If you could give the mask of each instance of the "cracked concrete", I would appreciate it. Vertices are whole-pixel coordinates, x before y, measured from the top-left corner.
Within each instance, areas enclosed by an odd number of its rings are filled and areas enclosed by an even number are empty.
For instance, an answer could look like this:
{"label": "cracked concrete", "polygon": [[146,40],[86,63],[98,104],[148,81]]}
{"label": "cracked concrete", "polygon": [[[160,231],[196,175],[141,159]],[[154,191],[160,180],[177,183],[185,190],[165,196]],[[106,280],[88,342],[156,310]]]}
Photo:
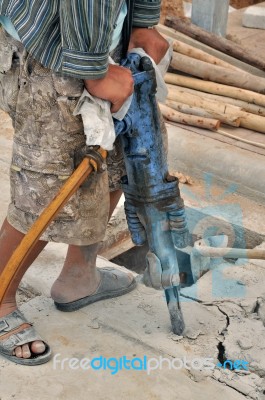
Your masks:
{"label": "cracked concrete", "polygon": [[265,319],[265,303],[264,286],[265,276],[264,261],[256,261],[238,260],[235,264],[227,263],[220,264],[215,271],[206,273],[196,284],[188,288],[182,289],[182,295],[195,300],[204,305],[215,304],[218,309],[226,316],[227,321],[227,325],[219,336],[219,361],[232,360],[243,360],[248,362],[249,374],[239,375],[231,371],[226,371],[222,370],[214,373],[213,377],[218,376],[218,380],[227,384],[244,394],[254,399],[258,399],[263,398],[265,386],[264,384],[265,368],[265,329],[264,325]]}

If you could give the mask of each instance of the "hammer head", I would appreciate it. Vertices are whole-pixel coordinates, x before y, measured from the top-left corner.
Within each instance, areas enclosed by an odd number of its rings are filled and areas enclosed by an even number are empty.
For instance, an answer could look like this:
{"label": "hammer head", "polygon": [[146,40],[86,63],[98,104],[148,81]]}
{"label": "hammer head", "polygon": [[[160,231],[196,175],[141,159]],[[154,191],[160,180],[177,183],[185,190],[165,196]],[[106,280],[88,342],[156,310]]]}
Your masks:
{"label": "hammer head", "polygon": [[191,267],[194,283],[204,274],[218,265],[223,262],[223,258],[215,258],[207,257],[203,256],[200,252],[200,247],[201,245],[219,248],[223,248],[227,247],[228,243],[228,235],[218,235],[216,236],[206,237],[195,242],[190,255]]}

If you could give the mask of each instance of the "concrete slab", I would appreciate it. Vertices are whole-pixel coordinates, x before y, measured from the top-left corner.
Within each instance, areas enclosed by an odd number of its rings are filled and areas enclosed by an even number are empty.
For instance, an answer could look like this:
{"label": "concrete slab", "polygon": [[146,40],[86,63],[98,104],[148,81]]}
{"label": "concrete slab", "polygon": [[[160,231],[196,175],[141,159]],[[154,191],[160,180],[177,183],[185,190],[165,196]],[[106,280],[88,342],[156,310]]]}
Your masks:
{"label": "concrete slab", "polygon": [[203,172],[211,172],[220,182],[227,183],[236,183],[239,191],[237,192],[256,199],[265,197],[264,186],[265,188],[265,159],[263,155],[257,154],[254,157],[252,152],[244,149],[236,148],[232,145],[199,134],[189,127],[168,125],[169,143],[170,152],[169,155],[169,162],[172,167],[177,168],[183,172],[196,177],[202,177]]}
{"label": "concrete slab", "polygon": [[262,321],[248,318],[231,317],[229,323],[223,344],[225,349],[225,356],[229,359],[246,360],[249,364],[249,369],[261,377],[265,377],[265,345],[264,341],[265,329]]}
{"label": "concrete slab", "polygon": [[[130,371],[122,370],[113,376],[109,370],[91,370],[70,369],[66,361],[64,369],[60,369],[59,363],[51,362],[43,366],[28,368],[19,366],[0,360],[1,388],[1,400],[8,400],[15,399],[26,400],[37,399],[44,400],[53,398],[71,400],[77,398],[81,400],[96,398],[101,400],[122,398],[133,399],[159,399],[166,398],[171,400],[179,399],[204,400],[205,398],[242,400],[244,396],[226,386],[206,377],[198,382],[192,380],[187,370],[176,370],[164,368],[154,371],[148,376],[146,371]],[[57,360],[73,357],[79,359],[86,357],[92,358],[101,356],[118,358],[126,355],[128,359],[135,357],[141,358],[145,355],[148,359],[162,356],[172,359],[172,355],[162,350],[157,346],[148,345],[141,341],[141,333],[137,340],[126,334],[119,328],[126,325],[122,322],[122,316],[128,312],[125,307],[121,309],[113,308],[114,314],[120,314],[118,323],[114,329],[104,321],[97,327],[90,325],[93,317],[89,312],[78,311],[70,315],[55,311],[50,301],[43,298],[39,298],[31,301],[22,307],[25,314],[31,317],[38,329],[60,355]],[[104,306],[96,306],[99,313]],[[132,320],[129,326],[133,329],[134,324]],[[165,338],[165,342],[171,340]]]}
{"label": "concrete slab", "polygon": [[242,21],[243,26],[246,27],[260,29],[265,29],[265,3],[261,3],[261,4],[249,7],[244,11]]}

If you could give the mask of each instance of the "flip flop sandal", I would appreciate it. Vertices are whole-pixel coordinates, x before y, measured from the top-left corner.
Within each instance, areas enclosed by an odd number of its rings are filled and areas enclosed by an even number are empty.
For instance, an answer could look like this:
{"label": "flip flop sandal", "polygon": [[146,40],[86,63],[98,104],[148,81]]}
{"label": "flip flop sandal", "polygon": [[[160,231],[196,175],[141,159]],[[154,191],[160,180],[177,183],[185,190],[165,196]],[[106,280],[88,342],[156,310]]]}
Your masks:
{"label": "flip flop sandal", "polygon": [[[31,323],[28,322],[20,311],[17,310],[1,318],[0,319],[0,355],[13,362],[17,364],[28,365],[28,366],[39,365],[45,363],[51,359],[52,353],[50,348],[36,332]],[[45,344],[46,348],[43,354],[32,354],[31,358],[22,358],[16,357],[13,353],[16,347],[26,344],[41,340]],[[28,324],[30,326],[20,331],[10,335],[5,339],[1,339],[1,337],[12,331],[17,329],[24,324]]]}
{"label": "flip flop sandal", "polygon": [[128,274],[121,271],[115,268],[109,267],[101,268],[100,267],[99,271],[101,275],[101,280],[97,289],[95,293],[86,297],[77,300],[72,302],[66,303],[62,303],[54,302],[57,309],[61,311],[68,312],[75,311],[88,305],[101,300],[117,297],[130,292],[136,287],[136,282],[134,278],[128,285]]}

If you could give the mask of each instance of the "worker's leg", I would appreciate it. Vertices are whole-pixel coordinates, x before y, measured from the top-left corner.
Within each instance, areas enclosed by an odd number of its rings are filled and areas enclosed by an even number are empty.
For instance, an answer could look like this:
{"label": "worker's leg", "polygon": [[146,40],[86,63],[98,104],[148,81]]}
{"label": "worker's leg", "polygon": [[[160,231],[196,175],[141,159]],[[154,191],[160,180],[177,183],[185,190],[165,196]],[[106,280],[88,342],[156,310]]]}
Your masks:
{"label": "worker's leg", "polygon": [[[59,286],[62,287],[62,292],[66,294],[68,301],[80,297],[80,290],[84,292],[84,297],[93,292],[98,285],[98,275],[95,266],[95,262],[97,254],[98,244],[87,246],[69,246],[68,252]],[[9,288],[0,305],[0,317],[7,315],[17,309],[16,298],[16,294],[20,281],[27,270],[47,244],[45,241],[39,241],[29,256],[21,266],[15,279],[13,279]],[[12,254],[25,235],[14,228],[5,220],[0,231],[0,275],[3,271]],[[17,357],[29,358],[31,354],[30,350],[35,353],[42,353],[45,349],[44,343],[35,340],[30,347],[27,344],[22,347],[17,347],[15,353]],[[110,217],[120,198],[122,192],[118,190],[110,194]]]}
{"label": "worker's leg", "polygon": [[[96,260],[99,244],[93,244],[86,246],[77,246],[71,245],[69,246],[67,256],[62,270],[58,278],[53,285],[51,293],[53,299],[59,303],[67,303],[86,297],[95,292],[100,282],[100,275],[96,267]],[[110,193],[110,217],[113,212],[121,196],[122,192],[121,189]],[[128,273],[127,284],[129,286],[133,279],[132,275]]]}
{"label": "worker's leg", "polygon": [[[18,286],[24,274],[28,268],[43,249],[47,242],[39,241],[30,255],[21,266],[15,279],[12,280],[11,285],[3,299],[2,303],[0,305],[0,318],[12,312],[17,309],[16,298],[16,294]],[[0,275],[4,270],[5,266],[12,254],[25,235],[18,231],[14,228],[5,220],[0,231]],[[31,346],[25,345],[21,347],[17,347],[15,353],[17,357],[29,358],[31,354],[30,349],[35,353],[44,353],[45,347],[43,343],[39,341],[34,341]]]}

